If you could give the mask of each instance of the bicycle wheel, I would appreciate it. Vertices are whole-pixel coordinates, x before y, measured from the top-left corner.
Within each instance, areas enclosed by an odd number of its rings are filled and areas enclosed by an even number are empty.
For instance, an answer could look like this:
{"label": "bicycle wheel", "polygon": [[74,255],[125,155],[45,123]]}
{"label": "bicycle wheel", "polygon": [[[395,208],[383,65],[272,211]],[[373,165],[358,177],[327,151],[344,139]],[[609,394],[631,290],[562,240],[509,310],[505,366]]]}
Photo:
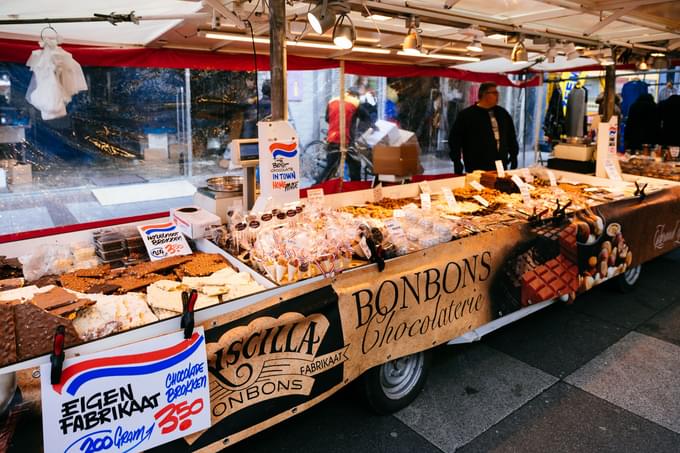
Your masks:
{"label": "bicycle wheel", "polygon": [[327,161],[326,143],[321,140],[315,140],[305,146],[300,157],[300,164],[302,176],[304,178],[310,179],[315,184],[319,182],[322,176],[323,171],[326,167]]}

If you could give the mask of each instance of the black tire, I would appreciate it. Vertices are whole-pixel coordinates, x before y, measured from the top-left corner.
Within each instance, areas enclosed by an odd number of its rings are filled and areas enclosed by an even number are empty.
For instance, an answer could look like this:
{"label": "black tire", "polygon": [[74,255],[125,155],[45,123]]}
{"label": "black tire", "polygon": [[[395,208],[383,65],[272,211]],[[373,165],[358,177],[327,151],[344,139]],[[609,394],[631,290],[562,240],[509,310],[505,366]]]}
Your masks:
{"label": "black tire", "polygon": [[429,374],[432,358],[432,351],[428,350],[397,359],[375,367],[364,373],[361,384],[368,404],[376,413],[385,415],[393,413],[409,405],[422,391]]}
{"label": "black tire", "polygon": [[642,265],[639,265],[626,270],[627,271],[622,274],[616,278],[616,284],[619,290],[624,293],[629,292],[633,290],[641,274]]}

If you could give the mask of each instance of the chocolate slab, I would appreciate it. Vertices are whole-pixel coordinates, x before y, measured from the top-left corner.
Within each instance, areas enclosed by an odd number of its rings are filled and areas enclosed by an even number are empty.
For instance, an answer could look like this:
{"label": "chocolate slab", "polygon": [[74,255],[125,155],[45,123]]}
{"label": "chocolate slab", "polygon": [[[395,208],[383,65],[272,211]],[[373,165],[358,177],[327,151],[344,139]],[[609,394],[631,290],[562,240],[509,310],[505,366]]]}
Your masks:
{"label": "chocolate slab", "polygon": [[14,310],[12,304],[2,303],[4,304],[0,304],[0,323],[3,327],[2,332],[0,335],[0,366],[4,366],[13,363],[17,361],[17,350],[15,332]]}
{"label": "chocolate slab", "polygon": [[78,297],[62,288],[56,287],[46,292],[35,294],[31,302],[40,308],[48,311],[67,305],[74,303]]}
{"label": "chocolate slab", "polygon": [[81,341],[74,328],[71,321],[61,317],[52,315],[36,306],[29,303],[25,303],[13,306],[16,336],[17,356],[17,360],[23,360],[27,359],[51,352],[55,332],[58,325],[64,326],[66,330],[65,346],[68,347],[81,343]]}

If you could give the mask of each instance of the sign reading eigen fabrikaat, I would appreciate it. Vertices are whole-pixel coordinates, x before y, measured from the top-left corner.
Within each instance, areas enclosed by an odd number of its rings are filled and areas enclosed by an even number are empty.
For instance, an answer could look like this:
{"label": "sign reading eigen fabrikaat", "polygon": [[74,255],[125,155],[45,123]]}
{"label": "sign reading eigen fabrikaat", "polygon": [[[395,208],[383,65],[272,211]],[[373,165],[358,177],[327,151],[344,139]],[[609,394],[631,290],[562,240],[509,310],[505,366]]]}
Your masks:
{"label": "sign reading eigen fabrikaat", "polygon": [[204,429],[210,427],[210,405],[204,331],[199,327],[189,339],[184,339],[182,332],[166,335],[101,353],[69,359],[64,362],[60,384],[50,384],[50,365],[41,366],[41,383],[44,450],[54,452],[133,452],[142,451]]}

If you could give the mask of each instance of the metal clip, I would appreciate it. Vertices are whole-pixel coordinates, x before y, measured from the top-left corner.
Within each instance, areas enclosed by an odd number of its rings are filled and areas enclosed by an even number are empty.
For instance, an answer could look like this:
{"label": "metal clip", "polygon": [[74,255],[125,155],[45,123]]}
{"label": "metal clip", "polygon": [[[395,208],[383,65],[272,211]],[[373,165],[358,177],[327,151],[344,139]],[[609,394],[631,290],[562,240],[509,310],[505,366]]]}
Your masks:
{"label": "metal clip", "polygon": [[51,370],[51,385],[58,385],[61,380],[64,359],[65,359],[64,347],[65,339],[65,327],[62,325],[58,325],[54,337],[53,346],[53,350],[50,356]]}
{"label": "metal clip", "polygon": [[572,203],[571,199],[563,206],[561,208],[559,198],[556,203],[557,203],[557,207],[553,212],[553,220],[557,223],[561,222],[564,218],[566,215],[566,210]]}
{"label": "metal clip", "polygon": [[181,319],[180,327],[184,329],[184,339],[190,339],[193,333],[195,323],[194,318],[194,314],[195,304],[198,297],[197,289],[192,289],[190,293],[183,291],[182,296],[183,313]]}
{"label": "metal clip", "polygon": [[634,195],[639,197],[640,201],[642,201],[646,198],[647,194],[646,195],[645,190],[648,184],[646,183],[643,185],[641,187],[637,181],[635,181],[636,190],[634,194]]}

